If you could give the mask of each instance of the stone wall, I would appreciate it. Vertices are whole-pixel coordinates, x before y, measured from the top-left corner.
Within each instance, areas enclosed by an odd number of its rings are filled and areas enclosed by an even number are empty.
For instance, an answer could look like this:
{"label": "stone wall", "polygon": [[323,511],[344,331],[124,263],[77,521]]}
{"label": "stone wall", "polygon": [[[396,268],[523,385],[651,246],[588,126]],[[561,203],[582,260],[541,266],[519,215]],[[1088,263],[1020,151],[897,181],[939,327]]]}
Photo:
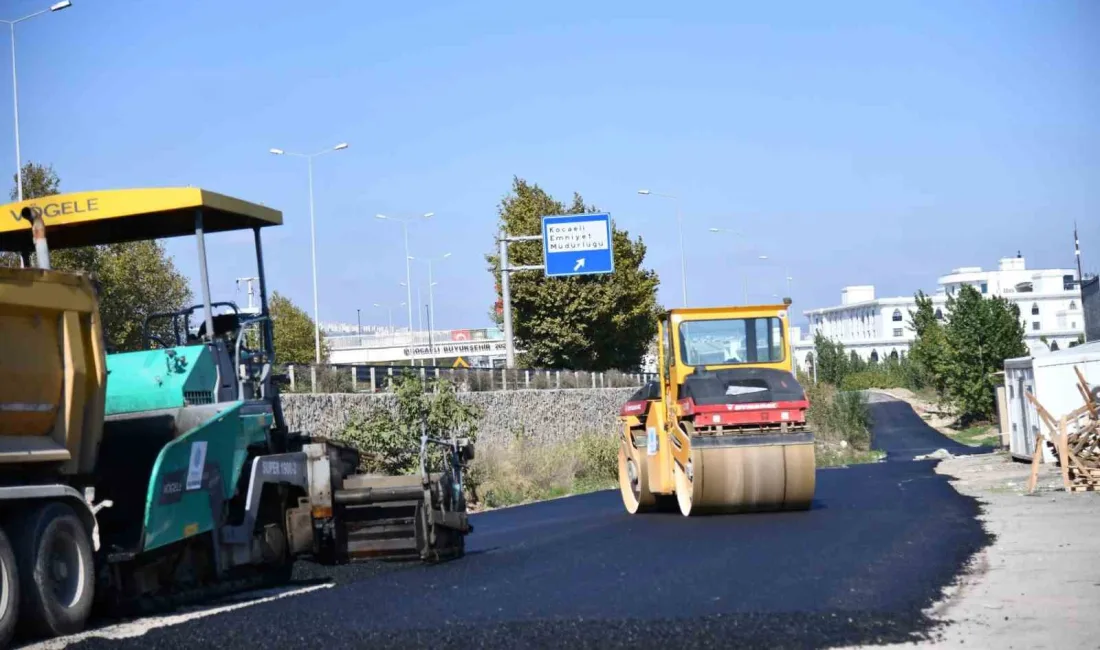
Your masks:
{"label": "stone wall", "polygon": [[[477,405],[484,413],[478,428],[478,441],[483,444],[503,443],[520,433],[540,444],[567,442],[586,432],[606,432],[609,436],[616,431],[618,410],[636,388],[602,389],[549,389],[459,393],[459,400]],[[394,396],[387,394],[350,394],[286,394],[282,396],[285,416],[290,429],[323,436],[331,436],[339,432],[353,412],[363,412],[373,404],[381,404],[391,407],[395,404]]]}

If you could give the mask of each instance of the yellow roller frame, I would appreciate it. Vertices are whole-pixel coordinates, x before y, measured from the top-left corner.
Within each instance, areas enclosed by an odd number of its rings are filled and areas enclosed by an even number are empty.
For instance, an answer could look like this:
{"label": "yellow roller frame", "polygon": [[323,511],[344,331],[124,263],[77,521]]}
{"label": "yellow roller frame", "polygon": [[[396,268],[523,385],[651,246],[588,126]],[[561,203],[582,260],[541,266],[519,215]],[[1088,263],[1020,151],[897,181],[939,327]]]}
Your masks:
{"label": "yellow roller frame", "polygon": [[[658,363],[661,370],[660,399],[651,404],[643,429],[635,418],[623,418],[620,434],[619,463],[620,490],[626,510],[632,514],[668,509],[671,501],[684,516],[705,514],[795,510],[809,509],[815,490],[816,461],[812,434],[804,432],[715,436],[695,435],[694,426],[679,411],[677,388],[695,368],[681,364],[679,324],[686,320],[780,317],[784,351],[788,340],[787,305],[766,306],[671,310],[658,324]],[[788,352],[779,362],[755,364],[751,367],[768,367],[791,371],[792,363]],[[747,367],[743,366],[713,366],[708,368]]]}

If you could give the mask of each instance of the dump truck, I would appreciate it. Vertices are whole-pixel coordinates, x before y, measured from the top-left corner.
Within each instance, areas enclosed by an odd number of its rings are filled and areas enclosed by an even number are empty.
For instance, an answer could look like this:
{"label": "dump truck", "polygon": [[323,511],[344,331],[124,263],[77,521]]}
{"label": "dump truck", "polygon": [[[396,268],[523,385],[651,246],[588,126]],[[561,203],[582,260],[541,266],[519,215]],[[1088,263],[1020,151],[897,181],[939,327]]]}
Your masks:
{"label": "dump truck", "polygon": [[[142,613],[217,595],[286,581],[297,557],[330,564],[375,558],[409,558],[433,563],[462,557],[469,532],[462,473],[474,450],[468,438],[429,436],[422,421],[419,472],[405,477],[358,474],[359,454],[352,448],[287,427],[273,373],[277,358],[263,260],[262,231],[282,223],[282,214],[268,207],[191,187],[116,190],[59,195],[12,204],[0,209],[0,251],[18,252],[25,268],[0,268],[0,646],[6,646],[19,627],[29,637],[52,637],[81,631],[93,611]],[[141,349],[108,352],[95,278],[49,268],[50,250],[194,235],[202,303],[146,318]],[[212,301],[205,243],[212,233],[252,230],[259,288],[259,313],[243,314],[234,303]]]}
{"label": "dump truck", "polygon": [[624,403],[620,411],[619,480],[624,507],[631,514],[679,510],[682,515],[753,512],[809,509],[815,490],[814,438],[805,421],[809,405],[804,390],[793,374],[787,313],[789,302],[778,305],[670,309],[658,320],[658,379],[642,387]]}

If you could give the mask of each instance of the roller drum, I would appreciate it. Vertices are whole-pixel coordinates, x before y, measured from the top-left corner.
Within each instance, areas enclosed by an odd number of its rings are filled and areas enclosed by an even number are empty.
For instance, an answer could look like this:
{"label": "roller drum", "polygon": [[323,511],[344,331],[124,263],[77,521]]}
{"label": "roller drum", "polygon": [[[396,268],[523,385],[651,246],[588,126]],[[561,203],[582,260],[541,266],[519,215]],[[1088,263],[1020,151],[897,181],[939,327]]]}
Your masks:
{"label": "roller drum", "polygon": [[815,488],[815,459],[812,434],[781,434],[777,435],[718,438],[702,436],[691,438],[691,463],[686,469],[674,462],[674,475],[680,512],[686,516],[701,514],[802,510],[810,508]]}
{"label": "roller drum", "polygon": [[620,489],[622,498],[627,511],[631,514],[649,511],[655,504],[655,497],[649,490],[646,454],[632,443],[632,433],[628,431],[626,440],[620,440],[618,459],[618,466]]}

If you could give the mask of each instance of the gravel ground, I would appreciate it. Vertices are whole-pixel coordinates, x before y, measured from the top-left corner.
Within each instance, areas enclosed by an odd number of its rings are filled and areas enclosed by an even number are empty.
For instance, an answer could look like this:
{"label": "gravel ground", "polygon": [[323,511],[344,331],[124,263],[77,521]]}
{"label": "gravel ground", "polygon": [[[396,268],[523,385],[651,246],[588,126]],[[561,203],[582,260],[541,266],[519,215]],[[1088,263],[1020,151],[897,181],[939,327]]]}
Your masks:
{"label": "gravel ground", "polygon": [[[452,647],[665,647],[673,642],[688,647],[821,647],[895,643],[928,638],[939,624],[927,612],[973,556],[992,540],[978,523],[979,502],[954,490],[932,461],[882,463],[819,471],[814,507],[808,512],[685,518],[677,514],[627,516],[616,492],[602,492],[475,515],[466,558],[440,566],[374,563],[330,569],[303,563],[298,586],[312,590],[233,610],[192,612],[190,620],[143,621],[124,638],[106,639],[113,628],[105,628],[69,645],[74,648],[193,648],[201,646],[287,648],[407,647],[445,644]],[[897,422],[875,404],[876,430],[887,443]]]}

